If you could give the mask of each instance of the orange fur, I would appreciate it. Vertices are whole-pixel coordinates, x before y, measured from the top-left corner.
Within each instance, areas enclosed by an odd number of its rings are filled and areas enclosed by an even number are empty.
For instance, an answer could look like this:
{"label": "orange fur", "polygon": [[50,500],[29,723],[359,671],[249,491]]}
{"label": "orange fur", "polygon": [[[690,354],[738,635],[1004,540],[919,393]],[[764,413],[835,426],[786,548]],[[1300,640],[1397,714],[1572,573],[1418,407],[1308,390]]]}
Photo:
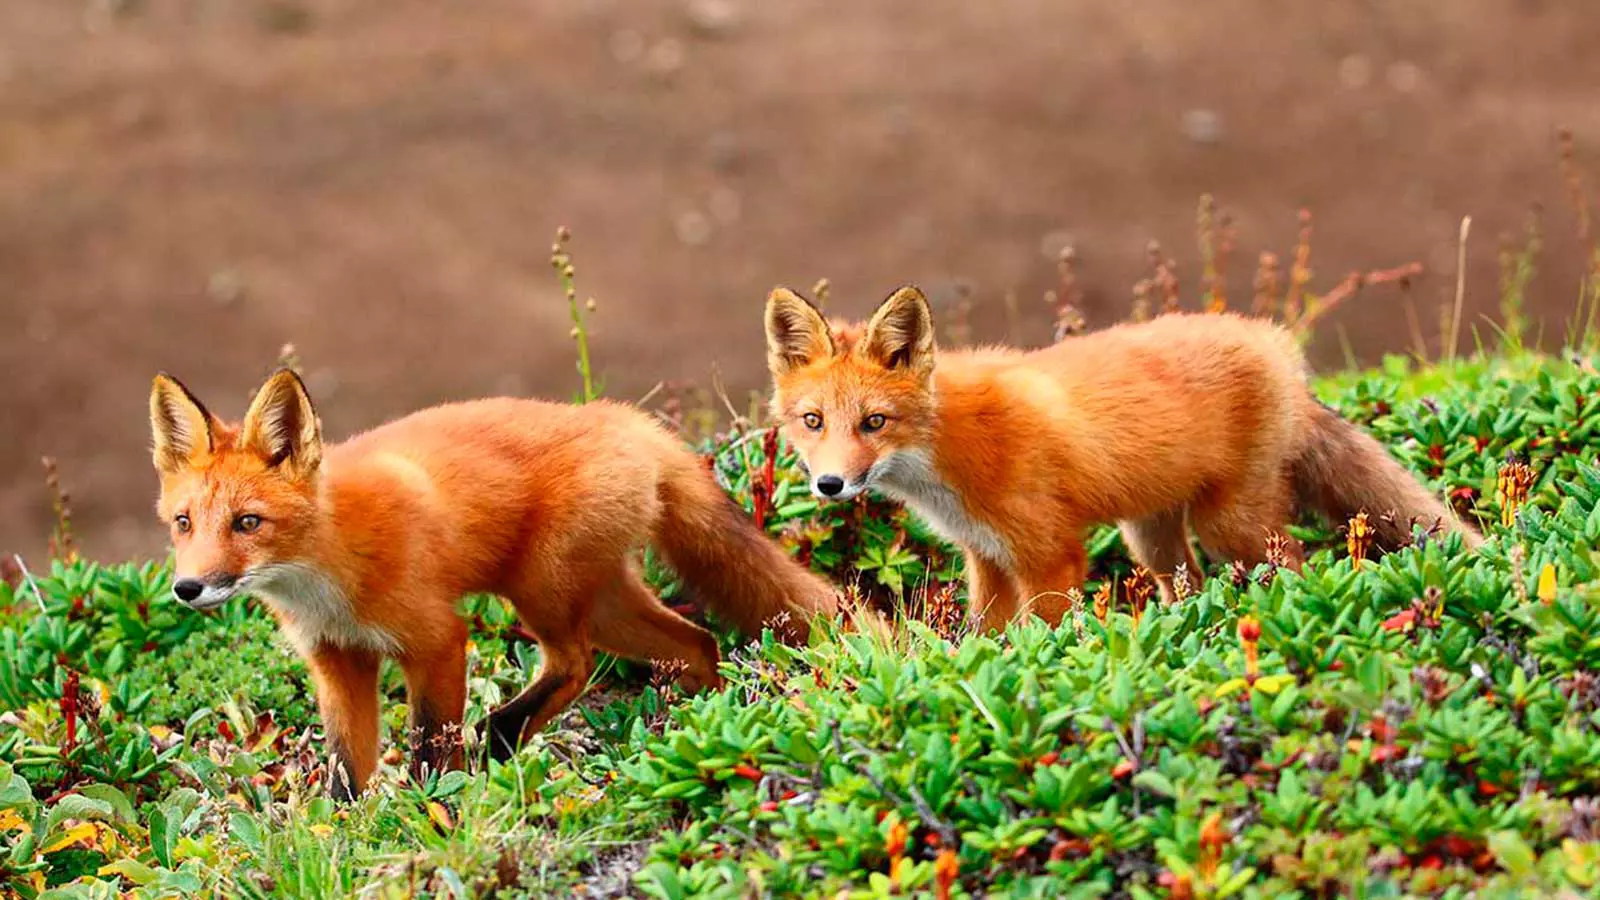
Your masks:
{"label": "orange fur", "polygon": [[664,607],[643,582],[636,557],[647,542],[662,551],[700,601],[750,635],[770,623],[789,639],[804,640],[812,616],[836,611],[834,591],[766,538],[719,488],[696,455],[641,411],[605,401],[579,407],[520,399],[491,399],[433,407],[324,449],[312,404],[297,376],[281,370],[264,385],[241,425],[218,421],[177,381],[158,376],[151,397],[156,465],[161,477],[160,517],[172,526],[179,597],[202,609],[244,592],[265,600],[311,668],[333,759],[333,790],[346,797],[362,789],[377,762],[377,663],[392,656],[404,671],[412,713],[414,768],[459,766],[467,632],[454,607],[465,592],[493,592],[507,597],[542,648],[543,667],[531,687],[490,716],[489,750],[502,758],[582,693],[597,648],[638,660],[682,660],[686,688],[717,684],[717,645],[710,634]]}
{"label": "orange fur", "polygon": [[999,627],[1026,608],[1055,623],[1067,609],[1063,592],[1082,585],[1087,563],[1083,539],[1088,526],[1116,521],[1136,558],[1157,574],[1165,592],[1179,563],[1198,576],[1189,528],[1211,554],[1254,564],[1265,560],[1269,533],[1284,536],[1290,565],[1298,567],[1301,550],[1284,528],[1300,505],[1342,522],[1361,508],[1394,515],[1386,533],[1392,546],[1409,536],[1411,519],[1461,530],[1471,545],[1479,540],[1367,436],[1314,401],[1300,348],[1287,332],[1265,321],[1224,314],[1172,314],[1147,323],[1122,325],[1030,352],[999,347],[936,353],[931,315],[922,293],[908,286],[888,298],[866,325],[829,323],[802,297],[780,287],[769,297],[766,319],[774,414],[799,452],[817,494],[847,498],[871,488],[901,500],[966,551],[971,612],[987,627]]}

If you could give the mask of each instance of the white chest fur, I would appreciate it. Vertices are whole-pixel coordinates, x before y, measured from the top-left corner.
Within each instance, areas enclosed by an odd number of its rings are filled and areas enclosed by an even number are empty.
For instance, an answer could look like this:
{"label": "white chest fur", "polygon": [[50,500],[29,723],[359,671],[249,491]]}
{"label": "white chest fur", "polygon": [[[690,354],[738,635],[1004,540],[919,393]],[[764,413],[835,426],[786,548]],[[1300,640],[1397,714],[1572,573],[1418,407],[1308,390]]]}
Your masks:
{"label": "white chest fur", "polygon": [[1011,564],[1011,551],[1002,537],[993,527],[970,517],[960,496],[940,479],[928,450],[900,450],[879,461],[869,481],[872,485],[910,508],[925,520],[931,528],[945,538],[1003,566]]}
{"label": "white chest fur", "polygon": [[400,651],[399,642],[384,629],[357,621],[348,597],[333,579],[315,567],[296,563],[266,565],[252,573],[244,590],[268,603],[281,614],[285,633],[301,653],[307,653],[320,643],[370,650],[391,655]]}

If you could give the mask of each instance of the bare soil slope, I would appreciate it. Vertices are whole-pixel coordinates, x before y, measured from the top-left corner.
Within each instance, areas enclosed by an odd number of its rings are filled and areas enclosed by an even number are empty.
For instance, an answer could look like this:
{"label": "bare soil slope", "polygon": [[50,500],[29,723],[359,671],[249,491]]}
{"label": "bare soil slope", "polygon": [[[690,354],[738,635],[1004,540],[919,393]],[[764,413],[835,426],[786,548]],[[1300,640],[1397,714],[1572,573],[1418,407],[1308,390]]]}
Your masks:
{"label": "bare soil slope", "polygon": [[[1430,269],[1415,293],[1431,335],[1432,306],[1453,280],[1454,236],[1462,213],[1477,217],[1472,310],[1493,308],[1495,235],[1520,228],[1528,201],[1544,201],[1550,262],[1535,284],[1551,329],[1571,308],[1579,265],[1555,161],[1554,128],[1566,124],[1590,147],[1600,144],[1600,56],[1592,52],[1595,17],[1583,4],[1540,0],[1394,4],[1152,0],[1124,3],[910,0],[847,4],[769,0],[474,0],[9,0],[0,6],[0,351],[8,388],[0,402],[0,550],[41,551],[49,517],[37,457],[59,456],[87,550],[111,557],[160,548],[144,413],[150,374],[169,369],[225,414],[234,416],[285,340],[298,344],[331,437],[434,401],[498,391],[569,395],[574,382],[565,308],[545,260],[554,227],[571,225],[582,290],[597,297],[595,352],[612,394],[635,398],[663,378],[707,380],[714,363],[735,389],[761,386],[760,301],[771,284],[833,279],[837,309],[859,314],[899,282],[915,280],[947,299],[957,278],[976,286],[976,337],[1005,337],[1001,297],[1014,288],[1022,299],[1024,335],[1043,339],[1054,248],[1069,237],[1082,253],[1092,324],[1120,317],[1152,236],[1176,252],[1193,303],[1195,200],[1209,190],[1236,214],[1242,239],[1232,293],[1245,296],[1256,250],[1290,250],[1299,206],[1316,211],[1318,285],[1328,287],[1348,270],[1419,260]],[[1337,323],[1367,357],[1407,343],[1394,294],[1372,293],[1337,314],[1315,348],[1322,364],[1338,361]]]}

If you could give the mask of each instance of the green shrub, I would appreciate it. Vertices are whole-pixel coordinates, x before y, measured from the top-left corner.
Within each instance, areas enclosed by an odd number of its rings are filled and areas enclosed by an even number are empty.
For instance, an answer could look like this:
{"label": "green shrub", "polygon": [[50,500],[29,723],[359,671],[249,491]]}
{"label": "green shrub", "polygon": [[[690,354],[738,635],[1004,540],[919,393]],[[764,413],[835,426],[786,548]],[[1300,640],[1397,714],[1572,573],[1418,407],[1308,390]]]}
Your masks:
{"label": "green shrub", "polygon": [[229,629],[205,629],[166,653],[139,656],[124,676],[135,692],[151,691],[152,698],[142,718],[149,724],[179,725],[200,709],[217,709],[230,700],[264,710],[272,710],[279,723],[304,727],[316,722],[316,707],[306,668],[297,656],[279,636],[276,624],[264,614],[245,618]]}
{"label": "green shrub", "polygon": [[[1374,434],[1491,537],[1479,552],[1435,536],[1383,558],[1353,566],[1334,523],[1303,523],[1312,554],[1303,573],[1212,567],[1203,591],[1138,615],[1115,598],[1101,619],[1090,601],[1055,630],[1035,622],[953,644],[912,621],[893,647],[823,629],[810,648],[730,647],[726,689],[686,700],[647,685],[645,666],[608,666],[603,686],[508,765],[413,782],[388,760],[368,795],[345,809],[322,798],[322,753],[304,669],[259,610],[240,602],[203,616],[171,604],[163,566],[57,565],[0,594],[0,885],[24,897],[224,895],[255,897],[343,896],[381,882],[404,896],[541,896],[630,891],[656,897],[786,895],[1048,896],[1545,896],[1600,888],[1600,377],[1569,363],[1521,355],[1417,370],[1402,362],[1320,381],[1317,393]],[[960,560],[906,513],[876,500],[818,508],[806,495],[783,448],[749,440],[709,445],[719,476],[797,555],[889,610],[919,612],[918,599],[957,583]],[[537,658],[503,603],[475,596],[461,605],[474,630],[469,723],[528,680]],[[1115,579],[1130,567],[1114,529],[1093,538],[1093,579]],[[1527,461],[1527,499],[1499,490],[1508,454]],[[402,691],[388,680],[388,738],[400,733]],[[767,452],[779,454],[770,490],[761,475]],[[677,594],[668,572],[650,567],[665,595]]]}

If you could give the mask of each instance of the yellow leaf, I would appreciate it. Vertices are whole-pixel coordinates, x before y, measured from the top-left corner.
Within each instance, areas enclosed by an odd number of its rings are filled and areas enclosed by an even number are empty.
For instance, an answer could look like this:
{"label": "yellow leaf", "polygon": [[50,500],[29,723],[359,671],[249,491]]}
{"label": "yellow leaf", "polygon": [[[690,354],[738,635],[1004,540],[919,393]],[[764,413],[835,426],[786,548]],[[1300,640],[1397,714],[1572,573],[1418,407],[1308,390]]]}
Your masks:
{"label": "yellow leaf", "polygon": [[84,822],[70,829],[59,838],[43,848],[42,853],[49,854],[70,846],[84,840],[93,839],[97,834],[98,830],[94,822]]}
{"label": "yellow leaf", "polygon": [[1224,697],[1243,689],[1247,688],[1248,684],[1244,679],[1236,678],[1225,682],[1216,689],[1215,696],[1219,697]]}
{"label": "yellow leaf", "polygon": [[1265,694],[1276,695],[1284,688],[1295,682],[1295,676],[1287,673],[1259,678],[1253,687]]}
{"label": "yellow leaf", "polygon": [[429,801],[427,807],[429,818],[440,828],[447,831],[453,829],[453,823],[447,809],[441,804],[436,801]]}
{"label": "yellow leaf", "polygon": [[147,730],[153,737],[160,741],[164,742],[170,738],[173,732],[169,727],[162,725],[150,725]]}
{"label": "yellow leaf", "polygon": [[319,823],[310,826],[309,830],[314,834],[322,838],[326,838],[332,835],[334,830],[331,826],[325,823]]}
{"label": "yellow leaf", "polygon": [[1537,595],[1540,600],[1546,603],[1552,602],[1556,596],[1556,570],[1553,564],[1545,564],[1541,570],[1538,582]]}
{"label": "yellow leaf", "polygon": [[0,810],[0,832],[10,831],[20,829],[26,831],[30,830],[29,824],[14,810]]}

